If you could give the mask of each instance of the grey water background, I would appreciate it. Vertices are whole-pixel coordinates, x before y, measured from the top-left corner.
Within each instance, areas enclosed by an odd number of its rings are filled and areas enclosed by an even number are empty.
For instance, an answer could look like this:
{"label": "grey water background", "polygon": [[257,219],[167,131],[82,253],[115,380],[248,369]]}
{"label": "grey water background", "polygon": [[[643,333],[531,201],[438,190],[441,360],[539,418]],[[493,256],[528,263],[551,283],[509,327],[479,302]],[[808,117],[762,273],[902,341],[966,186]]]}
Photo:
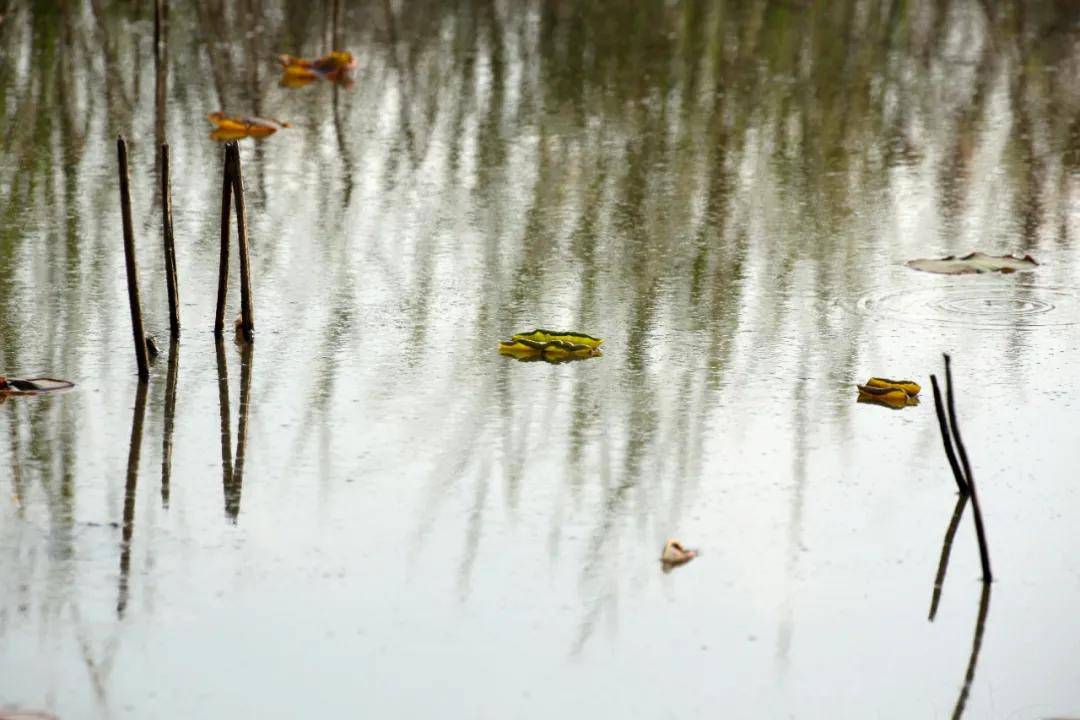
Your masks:
{"label": "grey water background", "polygon": [[[1024,718],[1080,716],[1080,559],[1077,414],[1080,410],[1080,6],[1070,2],[903,1],[757,2],[397,2],[345,4],[335,33],[331,1],[172,2],[164,64],[154,64],[152,2],[0,2],[0,373],[74,379],[74,392],[0,404],[0,706],[48,710],[64,718],[252,716],[890,718]],[[251,350],[212,341],[222,154],[203,115],[215,110],[284,118],[296,127],[242,145],[254,275],[256,340]],[[996,577],[968,696],[963,700],[982,588],[970,512],[961,519],[936,620],[926,619],[943,539],[956,500],[928,389],[944,350],[954,354],[960,420],[980,490]],[[144,314],[164,350],[140,399],[127,310],[115,159],[115,135],[129,138]],[[560,366],[499,357],[497,341],[534,326],[577,329],[606,338],[604,357]],[[170,142],[183,335],[170,367],[155,148]],[[904,260],[972,251],[1032,253],[1042,265],[1032,273],[943,278],[905,269]],[[278,86],[277,53],[316,56],[337,44],[358,56],[354,88]],[[855,403],[854,383],[873,375],[913,377],[925,386],[922,405],[898,411]],[[662,574],[657,558],[668,536],[702,550],[690,565]],[[234,263],[229,318],[240,305]]]}

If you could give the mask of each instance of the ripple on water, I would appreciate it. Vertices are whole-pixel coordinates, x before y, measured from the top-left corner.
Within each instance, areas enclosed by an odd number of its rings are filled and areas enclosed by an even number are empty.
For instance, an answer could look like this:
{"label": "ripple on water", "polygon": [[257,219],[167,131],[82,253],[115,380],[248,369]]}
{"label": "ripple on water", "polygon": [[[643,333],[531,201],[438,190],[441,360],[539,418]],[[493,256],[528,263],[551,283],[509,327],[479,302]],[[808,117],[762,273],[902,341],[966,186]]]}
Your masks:
{"label": "ripple on water", "polygon": [[1080,300],[1074,290],[1061,287],[1022,285],[995,286],[944,285],[936,287],[912,288],[884,293],[870,293],[858,299],[857,306],[860,312],[869,316],[975,327],[1000,327],[1017,328],[1072,325],[1080,323]]}

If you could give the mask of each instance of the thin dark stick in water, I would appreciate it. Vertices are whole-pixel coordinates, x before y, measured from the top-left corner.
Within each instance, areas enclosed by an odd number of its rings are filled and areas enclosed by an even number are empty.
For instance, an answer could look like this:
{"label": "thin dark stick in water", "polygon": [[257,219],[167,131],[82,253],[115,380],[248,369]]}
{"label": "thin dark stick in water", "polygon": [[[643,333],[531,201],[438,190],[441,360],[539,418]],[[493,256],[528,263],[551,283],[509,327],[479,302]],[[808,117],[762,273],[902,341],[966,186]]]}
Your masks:
{"label": "thin dark stick in water", "polygon": [[967,495],[969,491],[961,469],[954,451],[946,419],[945,412],[936,376],[932,374],[931,379],[936,413],[946,454],[956,482],[961,495]]}
{"label": "thin dark stick in water", "polygon": [[161,148],[162,216],[167,288],[170,318],[170,333],[172,338],[178,338],[180,334],[179,306],[177,272],[173,229],[170,160],[169,147],[166,143]]}
{"label": "thin dark stick in water", "polygon": [[983,583],[978,614],[971,651],[963,685],[952,715],[952,720],[960,720],[963,714],[970,691],[974,676],[982,643],[989,606],[991,587],[989,582]]}
{"label": "thin dark stick in water", "polygon": [[980,553],[980,559],[983,571],[983,581],[987,583],[992,582],[993,577],[991,570],[984,524],[973,477],[965,448],[962,441],[956,419],[954,396],[951,378],[950,358],[948,354],[944,354],[946,378],[946,394],[949,413],[949,422],[956,447],[964,472],[964,476],[971,498]]}
{"label": "thin dark stick in water", "polygon": [[968,501],[968,496],[965,492],[958,497],[952,517],[944,538],[932,595],[932,599],[928,619],[931,623],[935,618],[941,596],[954,538]]}
{"label": "thin dark stick in water", "polygon": [[253,341],[254,320],[250,270],[249,251],[244,193],[239,148],[237,144],[233,141],[231,151],[233,191],[237,224],[241,290],[241,317],[243,336],[248,343]]}
{"label": "thin dark stick in water", "polygon": [[231,166],[229,160],[229,148],[226,144],[225,151],[225,160],[223,168],[223,177],[222,200],[220,230],[220,247],[218,287],[214,334],[217,339],[221,339],[223,335],[224,320],[228,281],[230,220],[232,181],[231,174]]}
{"label": "thin dark stick in water", "polygon": [[123,234],[129,303],[139,380],[144,381],[149,378],[149,369],[145,336],[141,311],[141,304],[138,283],[138,273],[133,234],[127,153],[126,142],[122,136],[118,136],[117,143]]}

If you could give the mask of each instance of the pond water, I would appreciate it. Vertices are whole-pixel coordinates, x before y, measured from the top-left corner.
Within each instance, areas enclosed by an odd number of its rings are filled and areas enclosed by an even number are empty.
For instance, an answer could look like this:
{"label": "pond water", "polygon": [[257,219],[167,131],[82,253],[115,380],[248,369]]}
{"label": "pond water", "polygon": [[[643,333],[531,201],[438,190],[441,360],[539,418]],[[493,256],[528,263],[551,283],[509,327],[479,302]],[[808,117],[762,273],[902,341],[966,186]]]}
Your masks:
{"label": "pond water", "polygon": [[[162,63],[154,63],[152,2],[0,3],[0,373],[71,378],[73,392],[0,404],[0,708],[38,709],[65,718],[424,717],[1038,718],[1080,716],[1080,557],[1077,423],[1080,387],[1080,5],[1067,2],[798,1],[456,2],[311,3],[299,0],[172,3]],[[241,140],[257,327],[253,346],[213,339],[223,152],[204,114],[220,109],[292,122],[267,140]],[[927,615],[956,496],[928,388],[945,351],[952,354],[958,413],[985,517],[995,581],[984,595],[971,511],[961,514],[935,619]],[[131,345],[115,157],[115,136],[128,137],[143,311],[163,350],[141,392]],[[605,338],[603,357],[558,366],[500,357],[497,341],[533,327],[573,328]],[[170,143],[183,337],[169,347],[156,146]],[[315,57],[336,45],[356,54],[355,86],[280,87],[277,53]],[[950,277],[912,271],[904,261],[973,251],[1031,253],[1041,264],[1034,272]],[[924,385],[922,404],[897,411],[856,402],[855,384],[872,375],[912,377]],[[665,574],[657,558],[669,536],[701,551],[695,561]],[[234,262],[228,317],[240,309]]]}

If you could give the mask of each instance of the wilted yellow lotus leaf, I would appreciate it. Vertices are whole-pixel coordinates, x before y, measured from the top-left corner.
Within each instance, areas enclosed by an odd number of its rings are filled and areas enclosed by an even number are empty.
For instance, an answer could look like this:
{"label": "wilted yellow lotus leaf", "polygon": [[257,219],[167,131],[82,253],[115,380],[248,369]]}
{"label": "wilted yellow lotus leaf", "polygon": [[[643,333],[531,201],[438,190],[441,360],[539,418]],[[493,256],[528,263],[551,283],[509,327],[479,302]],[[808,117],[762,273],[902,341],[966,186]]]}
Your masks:
{"label": "wilted yellow lotus leaf", "polygon": [[293,65],[284,67],[280,82],[284,87],[296,88],[305,86],[317,80],[319,76],[308,68],[297,65]]}
{"label": "wilted yellow lotus leaf", "polygon": [[513,340],[501,342],[499,346],[500,353],[522,360],[545,360],[551,362],[561,362],[570,360],[583,359],[602,355],[602,351],[597,347],[557,340],[545,341],[544,342],[515,337]]}
{"label": "wilted yellow lotus leaf", "polygon": [[326,55],[314,60],[299,58],[286,54],[279,55],[279,61],[283,68],[281,84],[288,87],[300,87],[320,78],[350,87],[353,82],[350,73],[357,65],[356,58],[348,51],[334,51]]}
{"label": "wilted yellow lotus leaf", "polygon": [[527,333],[519,333],[514,335],[513,339],[517,340],[522,339],[537,342],[549,342],[558,341],[595,348],[603,343],[602,339],[593,337],[582,333],[563,331],[554,331],[541,329],[537,329]]}
{"label": "wilted yellow lotus leaf", "polygon": [[921,390],[921,386],[916,382],[909,380],[894,380],[883,378],[872,377],[867,381],[866,385],[875,388],[883,388],[900,389],[910,396],[917,395]]}
{"label": "wilted yellow lotus leaf", "polygon": [[231,116],[219,111],[207,115],[208,119],[218,127],[211,134],[211,138],[217,140],[228,140],[241,139],[247,137],[266,137],[276,132],[280,129],[292,127],[289,123],[268,118],[241,116]]}
{"label": "wilted yellow lotus leaf", "polygon": [[889,388],[875,387],[868,385],[858,385],[859,394],[856,402],[883,405],[894,409],[898,409],[919,404],[918,397],[909,395],[901,388]]}

